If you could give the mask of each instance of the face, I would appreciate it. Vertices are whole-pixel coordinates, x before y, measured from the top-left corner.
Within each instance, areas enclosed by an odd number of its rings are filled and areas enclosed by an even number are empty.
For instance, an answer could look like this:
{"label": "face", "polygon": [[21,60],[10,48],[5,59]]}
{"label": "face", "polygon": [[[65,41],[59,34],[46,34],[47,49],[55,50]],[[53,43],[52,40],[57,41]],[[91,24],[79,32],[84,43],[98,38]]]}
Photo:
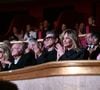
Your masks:
{"label": "face", "polygon": [[39,26],[40,30],[44,29],[43,28],[43,24],[41,22]]}
{"label": "face", "polygon": [[53,46],[55,42],[55,39],[52,37],[46,37],[44,41],[44,47],[47,48]]}
{"label": "face", "polygon": [[43,23],[44,28],[45,27],[48,27],[48,21],[46,19]]}
{"label": "face", "polygon": [[22,45],[20,44],[13,44],[11,49],[12,55],[13,56],[19,56],[21,54],[22,50]]}
{"label": "face", "polygon": [[33,48],[35,44],[35,42],[30,42],[28,45],[29,50],[30,49],[34,49]]}
{"label": "face", "polygon": [[17,33],[17,28],[15,27],[13,27],[13,33],[17,34],[15,33]]}
{"label": "face", "polygon": [[88,18],[88,22],[90,25],[94,22],[93,21],[92,17],[90,17]]}
{"label": "face", "polygon": [[31,42],[30,44],[29,42],[28,48],[36,53],[39,53],[41,51],[37,43],[38,42]]}
{"label": "face", "polygon": [[27,25],[26,26],[26,31],[30,31],[31,27],[29,24]]}
{"label": "face", "polygon": [[92,44],[92,37],[90,32],[88,35],[87,33],[86,40],[87,44],[90,45]]}
{"label": "face", "polygon": [[92,36],[92,45],[97,45],[98,43],[98,38],[97,38],[94,36]]}
{"label": "face", "polygon": [[82,29],[84,28],[84,23],[80,23],[80,24],[79,28]]}
{"label": "face", "polygon": [[63,46],[67,48],[71,48],[72,46],[72,40],[68,34],[69,33],[65,33],[64,37],[63,38]]}
{"label": "face", "polygon": [[63,23],[61,29],[64,30],[66,29],[66,25],[64,24]]}

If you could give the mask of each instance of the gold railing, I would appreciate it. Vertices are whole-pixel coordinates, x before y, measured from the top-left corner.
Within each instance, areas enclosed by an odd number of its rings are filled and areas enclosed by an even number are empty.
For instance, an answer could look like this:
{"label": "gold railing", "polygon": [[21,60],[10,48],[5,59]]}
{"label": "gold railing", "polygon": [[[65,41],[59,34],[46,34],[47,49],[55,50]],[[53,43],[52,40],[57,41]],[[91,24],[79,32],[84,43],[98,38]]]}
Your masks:
{"label": "gold railing", "polygon": [[55,62],[45,63],[40,65],[32,66],[20,69],[9,71],[0,72],[0,79],[9,80],[23,80],[27,79],[40,78],[44,77],[59,76],[71,76],[76,75],[74,76],[79,75],[100,75],[100,61],[93,60],[89,60],[85,61],[83,60],[79,60],[81,61],[63,61]]}

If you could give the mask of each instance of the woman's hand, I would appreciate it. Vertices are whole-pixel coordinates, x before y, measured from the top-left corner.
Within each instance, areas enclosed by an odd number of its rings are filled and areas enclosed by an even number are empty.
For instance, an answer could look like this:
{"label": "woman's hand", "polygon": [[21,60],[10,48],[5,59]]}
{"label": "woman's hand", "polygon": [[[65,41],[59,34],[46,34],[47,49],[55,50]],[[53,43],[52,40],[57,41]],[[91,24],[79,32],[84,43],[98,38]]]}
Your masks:
{"label": "woman's hand", "polygon": [[59,59],[65,52],[65,51],[63,47],[60,43],[57,43],[56,46],[57,56],[57,60],[59,60]]}

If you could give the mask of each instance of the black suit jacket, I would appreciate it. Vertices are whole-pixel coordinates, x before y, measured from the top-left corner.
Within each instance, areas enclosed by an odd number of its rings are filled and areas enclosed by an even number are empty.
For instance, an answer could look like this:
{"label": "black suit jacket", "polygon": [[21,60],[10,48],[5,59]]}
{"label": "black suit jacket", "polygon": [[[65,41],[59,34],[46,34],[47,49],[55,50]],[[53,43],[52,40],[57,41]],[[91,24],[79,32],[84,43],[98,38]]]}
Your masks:
{"label": "black suit jacket", "polygon": [[28,53],[26,54],[21,56],[21,57],[17,63],[18,64],[14,64],[14,60],[13,59],[11,66],[10,64],[9,70],[17,69],[22,68],[28,66],[37,64],[36,63],[36,61],[34,55],[32,53]]}
{"label": "black suit jacket", "polygon": [[95,60],[96,60],[96,59],[100,52],[100,47],[97,47],[95,51],[93,51],[90,55],[90,59]]}
{"label": "black suit jacket", "polygon": [[56,61],[57,57],[57,51],[55,49],[51,51],[44,50],[46,51],[43,51],[42,55],[37,58],[37,64],[40,64],[53,61]]}

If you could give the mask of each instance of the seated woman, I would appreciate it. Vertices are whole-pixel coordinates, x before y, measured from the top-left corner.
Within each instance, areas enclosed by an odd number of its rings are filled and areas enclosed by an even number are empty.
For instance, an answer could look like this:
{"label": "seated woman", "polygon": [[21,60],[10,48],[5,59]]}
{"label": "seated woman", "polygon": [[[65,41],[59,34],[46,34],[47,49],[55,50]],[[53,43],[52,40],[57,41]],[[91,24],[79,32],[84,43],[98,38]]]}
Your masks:
{"label": "seated woman", "polygon": [[80,42],[85,49],[86,47],[86,37],[85,39],[86,35],[86,30],[84,22],[81,22],[79,25],[78,31],[77,31],[79,38]]}
{"label": "seated woman", "polygon": [[0,63],[1,71],[9,70],[8,69],[8,68],[11,64],[11,58],[12,60],[11,56],[12,58],[11,53],[11,52],[9,48],[5,45],[0,45]]}
{"label": "seated woman", "polygon": [[62,44],[58,43],[56,44],[57,56],[57,60],[77,60],[84,59],[88,59],[88,54],[87,50],[86,50],[82,48],[80,48],[78,40],[78,38],[77,33],[73,30],[69,29],[63,32],[62,33],[60,37],[61,43]]}
{"label": "seated woman", "polygon": [[24,40],[29,41],[32,39],[37,39],[37,33],[33,28],[32,30],[32,26],[29,24],[27,24],[26,27],[26,31],[24,36]]}
{"label": "seated woman", "polygon": [[10,42],[11,41],[16,40],[14,41],[23,40],[24,39],[23,35],[24,37],[24,31],[23,30],[19,30],[17,26],[13,26],[12,30],[11,34],[12,33],[9,37]]}
{"label": "seated woman", "polygon": [[29,52],[33,54],[35,58],[36,63],[39,64],[44,63],[45,59],[45,57],[43,53],[42,48],[41,48],[36,40],[32,40],[28,42],[28,48]]}

